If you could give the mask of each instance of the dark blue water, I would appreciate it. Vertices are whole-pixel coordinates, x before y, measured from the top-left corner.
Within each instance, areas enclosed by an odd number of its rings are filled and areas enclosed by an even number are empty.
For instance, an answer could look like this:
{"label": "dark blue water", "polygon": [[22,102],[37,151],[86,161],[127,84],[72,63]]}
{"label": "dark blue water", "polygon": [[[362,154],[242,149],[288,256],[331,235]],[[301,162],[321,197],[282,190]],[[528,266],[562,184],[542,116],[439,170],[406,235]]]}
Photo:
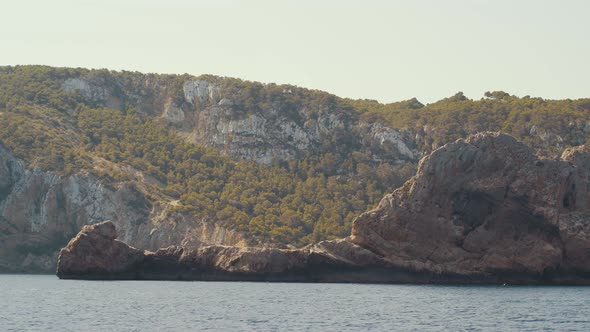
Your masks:
{"label": "dark blue water", "polygon": [[590,331],[590,287],[434,286],[405,285],[313,284],[215,282],[88,281],[74,281],[58,280],[55,276],[0,275],[0,331],[169,331],[219,330],[228,331],[323,331],[436,331],[440,330],[493,331],[537,331],[541,330],[574,331]]}

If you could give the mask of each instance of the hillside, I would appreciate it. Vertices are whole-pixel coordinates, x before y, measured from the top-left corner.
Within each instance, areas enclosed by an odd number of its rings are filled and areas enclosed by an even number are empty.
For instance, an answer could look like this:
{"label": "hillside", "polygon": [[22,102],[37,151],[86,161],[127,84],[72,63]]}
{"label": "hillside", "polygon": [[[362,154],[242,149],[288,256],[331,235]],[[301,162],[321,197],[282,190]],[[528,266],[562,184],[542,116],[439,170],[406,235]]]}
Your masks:
{"label": "hillside", "polygon": [[378,206],[355,219],[350,236],[339,240],[324,241],[299,249],[255,248],[240,246],[206,246],[195,248],[172,246],[154,251],[141,251],[117,240],[116,226],[109,221],[87,226],[59,252],[57,276],[64,279],[214,280],[226,281],[388,283],[521,284],[589,285],[590,238],[589,179],[590,154],[586,146],[569,148],[556,160],[538,159],[526,145],[505,134],[488,132],[478,134],[446,144],[422,159],[416,175],[392,193],[384,196]]}
{"label": "hillside", "polygon": [[590,127],[590,99],[553,101],[527,97],[520,98],[501,92],[491,92],[480,100],[469,100],[461,94],[425,106],[415,99],[386,105],[374,101],[344,99],[324,92],[287,85],[264,84],[214,76],[164,75],[34,66],[0,67],[0,156],[3,162],[0,168],[0,270],[45,270],[53,264],[56,251],[84,224],[112,219],[123,232],[122,239],[138,248],[151,249],[173,244],[197,245],[201,243],[232,244],[246,243],[302,246],[314,242],[346,236],[355,217],[377,204],[384,194],[398,187],[413,174],[420,158],[442,144],[484,130],[504,131],[527,143],[537,154],[547,157],[558,157],[565,148],[585,144]]}

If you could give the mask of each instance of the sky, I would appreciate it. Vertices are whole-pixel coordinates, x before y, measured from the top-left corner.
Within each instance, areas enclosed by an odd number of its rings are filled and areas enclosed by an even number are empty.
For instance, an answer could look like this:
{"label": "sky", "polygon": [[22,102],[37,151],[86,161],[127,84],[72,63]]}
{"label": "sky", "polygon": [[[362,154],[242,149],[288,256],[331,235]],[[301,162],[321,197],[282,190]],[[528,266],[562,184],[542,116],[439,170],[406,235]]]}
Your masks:
{"label": "sky", "polygon": [[65,67],[101,68],[160,73],[212,74],[268,83],[286,83],[330,92],[342,97],[374,99],[386,103],[415,97],[426,104],[463,91],[469,98],[480,99],[486,91],[502,90],[518,96],[530,95],[551,99],[590,97],[590,1],[584,0],[358,0],[284,0],[95,0],[0,0],[3,15],[0,21],[0,65],[37,64]]}

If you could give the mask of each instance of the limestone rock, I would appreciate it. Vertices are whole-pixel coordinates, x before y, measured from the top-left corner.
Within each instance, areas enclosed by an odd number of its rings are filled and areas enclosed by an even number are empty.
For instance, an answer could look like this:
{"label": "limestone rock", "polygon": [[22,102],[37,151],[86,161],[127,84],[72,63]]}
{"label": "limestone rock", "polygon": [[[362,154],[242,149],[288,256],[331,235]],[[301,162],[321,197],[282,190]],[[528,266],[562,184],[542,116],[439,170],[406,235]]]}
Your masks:
{"label": "limestone rock", "polygon": [[92,84],[86,80],[77,78],[70,78],[65,80],[62,86],[63,89],[68,92],[78,92],[88,99],[100,101],[104,100],[106,96],[106,91],[104,87],[98,86]]}
{"label": "limestone rock", "polygon": [[169,102],[165,107],[162,116],[165,119],[169,122],[175,124],[180,124],[185,121],[185,116],[184,111],[173,103]]}
{"label": "limestone rock", "polygon": [[219,88],[205,80],[192,80],[186,82],[183,86],[183,88],[185,99],[188,103],[193,104],[196,102],[200,102],[213,101],[217,96],[219,92]]}
{"label": "limestone rock", "polygon": [[[67,92],[78,93],[82,96],[106,107],[118,109],[129,105],[140,113],[153,117],[160,117],[170,124],[179,135],[190,142],[213,147],[237,159],[251,160],[264,164],[271,164],[273,160],[286,161],[305,156],[333,152],[333,144],[326,144],[333,139],[360,146],[372,156],[375,161],[401,165],[407,161],[417,162],[422,154],[415,141],[416,134],[409,130],[396,130],[377,123],[368,124],[358,120],[358,114],[350,110],[338,108],[332,109],[316,104],[284,105],[280,103],[270,103],[260,109],[248,109],[241,101],[241,92],[228,89],[219,81],[187,77],[180,87],[171,83],[167,77],[149,74],[129,73],[121,75],[115,72],[96,74],[90,74],[65,79],[61,87]],[[295,93],[290,87],[282,93]]]}

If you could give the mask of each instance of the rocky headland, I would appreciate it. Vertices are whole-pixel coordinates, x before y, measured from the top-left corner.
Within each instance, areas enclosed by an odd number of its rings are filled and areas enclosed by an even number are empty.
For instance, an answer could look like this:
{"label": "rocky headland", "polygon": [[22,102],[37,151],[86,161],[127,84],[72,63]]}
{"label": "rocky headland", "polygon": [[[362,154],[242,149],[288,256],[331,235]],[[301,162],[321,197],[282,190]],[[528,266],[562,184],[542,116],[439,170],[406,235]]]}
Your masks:
{"label": "rocky headland", "polygon": [[87,226],[60,252],[56,274],[62,279],[132,279],[351,282],[567,284],[590,284],[590,154],[585,146],[567,149],[558,160],[539,159],[526,145],[503,133],[481,133],[442,146],[421,160],[416,175],[398,189],[384,197],[377,208],[360,215],[354,222],[351,236],[341,240],[325,241],[300,249],[283,249],[212,245],[193,247],[170,246],[153,252],[136,249],[118,240],[115,225],[109,221]]}

